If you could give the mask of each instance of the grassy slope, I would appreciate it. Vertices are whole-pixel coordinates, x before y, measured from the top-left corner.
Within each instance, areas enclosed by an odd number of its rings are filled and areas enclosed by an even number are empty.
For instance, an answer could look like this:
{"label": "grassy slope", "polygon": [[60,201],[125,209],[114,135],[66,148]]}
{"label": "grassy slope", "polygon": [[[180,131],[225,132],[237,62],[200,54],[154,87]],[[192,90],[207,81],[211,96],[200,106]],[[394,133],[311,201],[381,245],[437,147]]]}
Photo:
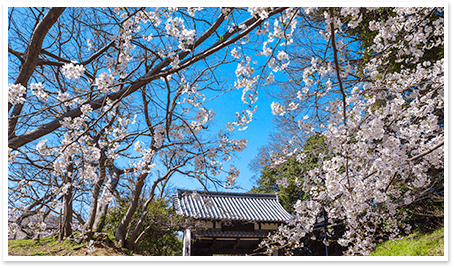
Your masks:
{"label": "grassy slope", "polygon": [[63,240],[65,241],[58,241],[52,235],[51,237],[43,238],[38,242],[34,240],[8,240],[8,255],[11,256],[125,256],[126,254],[120,250],[105,242],[94,242],[95,251],[88,253],[87,243],[79,244],[73,241]]}
{"label": "grassy slope", "polygon": [[394,241],[388,241],[382,244],[378,245],[370,255],[373,256],[444,256],[444,228],[441,228],[430,234],[425,234],[415,233],[405,237],[403,239]]}
{"label": "grassy slope", "polygon": [[[87,253],[87,248],[86,243],[80,244],[70,241],[58,241],[51,237],[40,239],[39,242],[32,240],[20,240],[8,241],[8,255],[11,256],[97,256],[125,256],[125,253],[106,242],[95,242],[95,251],[91,253]],[[423,234],[415,233],[396,241],[388,241],[376,247],[370,255],[373,256],[444,256],[444,228],[441,228],[430,234]]]}

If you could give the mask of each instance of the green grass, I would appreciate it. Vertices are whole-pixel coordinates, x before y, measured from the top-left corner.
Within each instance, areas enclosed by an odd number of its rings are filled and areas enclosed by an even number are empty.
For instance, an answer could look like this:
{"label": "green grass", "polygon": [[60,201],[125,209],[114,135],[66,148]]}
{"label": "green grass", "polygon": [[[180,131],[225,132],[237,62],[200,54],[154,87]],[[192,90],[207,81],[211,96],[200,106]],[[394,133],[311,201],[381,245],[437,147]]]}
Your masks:
{"label": "green grass", "polygon": [[18,240],[8,240],[8,255],[11,256],[88,256],[123,256],[128,255],[120,249],[114,246],[112,241],[104,240],[100,237],[94,244],[95,250],[92,252],[88,252],[87,242],[78,243],[74,241],[66,239],[61,241],[55,236],[51,236],[39,239],[39,241],[30,239]]}
{"label": "green grass", "polygon": [[441,228],[430,234],[414,233],[399,240],[393,241],[387,241],[379,245],[371,252],[370,256],[444,256],[444,228]]}
{"label": "green grass", "polygon": [[34,240],[30,239],[18,240],[8,240],[8,255],[17,256],[28,256],[59,255],[65,253],[67,253],[76,248],[80,248],[82,246],[74,242],[66,240],[62,241],[58,241],[54,236],[50,236],[45,238],[40,238],[39,241]]}
{"label": "green grass", "polygon": [[31,255],[32,256],[44,256],[49,255],[45,252],[36,252]]}

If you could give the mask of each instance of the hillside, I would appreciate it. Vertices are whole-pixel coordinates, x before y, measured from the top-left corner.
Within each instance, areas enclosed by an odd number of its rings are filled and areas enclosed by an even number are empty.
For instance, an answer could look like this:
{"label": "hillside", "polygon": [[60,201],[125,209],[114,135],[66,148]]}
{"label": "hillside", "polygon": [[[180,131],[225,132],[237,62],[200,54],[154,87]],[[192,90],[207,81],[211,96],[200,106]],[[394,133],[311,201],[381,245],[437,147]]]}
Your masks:
{"label": "hillside", "polygon": [[370,255],[373,256],[444,256],[444,228],[439,228],[439,229],[430,234],[414,233],[399,240],[393,241],[386,241],[385,243],[378,245]]}
{"label": "hillside", "polygon": [[112,241],[107,238],[93,242],[91,246],[87,243],[79,244],[73,241],[59,241],[52,236],[41,239],[37,241],[29,239],[17,240],[8,240],[8,255],[11,256],[129,256],[125,252],[115,247]]}

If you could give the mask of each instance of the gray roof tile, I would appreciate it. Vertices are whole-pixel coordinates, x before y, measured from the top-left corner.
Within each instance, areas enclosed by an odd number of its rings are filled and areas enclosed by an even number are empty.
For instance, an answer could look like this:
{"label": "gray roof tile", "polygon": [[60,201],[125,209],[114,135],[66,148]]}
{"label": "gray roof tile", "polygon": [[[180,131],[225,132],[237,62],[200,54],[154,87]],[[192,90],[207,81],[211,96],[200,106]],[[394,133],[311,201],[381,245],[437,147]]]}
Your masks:
{"label": "gray roof tile", "polygon": [[[187,217],[200,219],[217,220],[236,220],[262,222],[284,222],[293,218],[281,205],[276,194],[237,193],[221,192],[213,192],[186,190],[178,189],[176,194],[173,197],[174,206],[178,214]],[[202,200],[197,200],[193,195],[194,191],[199,194]],[[210,201],[212,204],[210,207]]]}

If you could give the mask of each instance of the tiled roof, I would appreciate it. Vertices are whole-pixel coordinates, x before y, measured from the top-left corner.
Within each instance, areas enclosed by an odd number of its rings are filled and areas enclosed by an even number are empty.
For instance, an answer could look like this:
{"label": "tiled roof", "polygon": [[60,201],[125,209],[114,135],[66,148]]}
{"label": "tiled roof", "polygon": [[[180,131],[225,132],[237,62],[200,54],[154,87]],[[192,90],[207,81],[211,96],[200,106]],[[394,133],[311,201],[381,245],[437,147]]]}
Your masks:
{"label": "tiled roof", "polygon": [[259,222],[284,222],[293,218],[282,206],[279,202],[277,194],[234,193],[220,192],[213,192],[186,190],[177,189],[177,193],[173,197],[173,203],[177,213],[182,216],[199,219],[216,220],[235,220]]}

